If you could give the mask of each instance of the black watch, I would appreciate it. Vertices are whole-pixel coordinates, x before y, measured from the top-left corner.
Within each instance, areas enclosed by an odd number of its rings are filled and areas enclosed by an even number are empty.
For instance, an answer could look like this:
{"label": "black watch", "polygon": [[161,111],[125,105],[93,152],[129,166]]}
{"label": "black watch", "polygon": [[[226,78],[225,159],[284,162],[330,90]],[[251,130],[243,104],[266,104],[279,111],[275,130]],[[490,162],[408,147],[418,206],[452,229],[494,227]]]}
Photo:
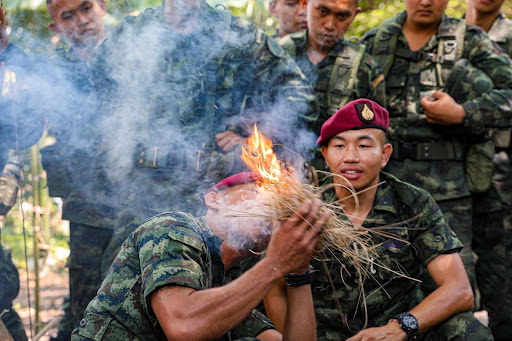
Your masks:
{"label": "black watch", "polygon": [[316,277],[316,272],[317,274],[318,270],[315,270],[310,264],[310,268],[306,273],[302,274],[295,274],[291,273],[286,276],[285,275],[286,284],[289,286],[299,286],[308,284],[312,284],[312,283]]}
{"label": "black watch", "polygon": [[403,312],[405,313],[398,314],[395,318],[398,322],[401,328],[407,333],[408,337],[408,339],[412,339],[413,338],[419,334],[419,323],[415,316],[408,312]]}

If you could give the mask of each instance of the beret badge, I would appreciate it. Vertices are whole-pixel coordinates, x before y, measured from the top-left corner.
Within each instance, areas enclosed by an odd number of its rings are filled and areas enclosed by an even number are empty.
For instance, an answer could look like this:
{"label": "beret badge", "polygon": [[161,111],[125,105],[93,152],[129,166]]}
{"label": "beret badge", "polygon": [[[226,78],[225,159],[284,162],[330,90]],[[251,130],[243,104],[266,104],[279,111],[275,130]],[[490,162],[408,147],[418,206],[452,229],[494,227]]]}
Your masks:
{"label": "beret badge", "polygon": [[361,121],[365,123],[370,123],[374,120],[375,116],[374,112],[372,111],[368,105],[368,103],[358,103],[360,104],[356,104],[356,109],[360,118]]}

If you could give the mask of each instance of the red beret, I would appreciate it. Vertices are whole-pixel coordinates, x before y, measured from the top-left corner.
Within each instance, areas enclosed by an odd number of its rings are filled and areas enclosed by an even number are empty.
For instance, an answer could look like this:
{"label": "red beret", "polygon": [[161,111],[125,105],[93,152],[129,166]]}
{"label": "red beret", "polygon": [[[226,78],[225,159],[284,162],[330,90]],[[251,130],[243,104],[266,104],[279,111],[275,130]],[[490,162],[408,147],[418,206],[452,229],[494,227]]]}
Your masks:
{"label": "red beret", "polygon": [[261,180],[261,176],[255,172],[241,172],[243,173],[238,173],[228,177],[219,182],[208,190],[207,193],[214,191],[219,191],[229,187],[234,186],[241,184],[251,183],[256,181]]}
{"label": "red beret", "polygon": [[386,132],[389,126],[389,115],[386,109],[375,102],[367,99],[359,99],[348,103],[344,106],[326,121],[322,124],[320,137],[317,140],[317,145],[324,145],[332,137],[342,132],[349,130],[353,130],[369,128],[375,128],[380,129]]}

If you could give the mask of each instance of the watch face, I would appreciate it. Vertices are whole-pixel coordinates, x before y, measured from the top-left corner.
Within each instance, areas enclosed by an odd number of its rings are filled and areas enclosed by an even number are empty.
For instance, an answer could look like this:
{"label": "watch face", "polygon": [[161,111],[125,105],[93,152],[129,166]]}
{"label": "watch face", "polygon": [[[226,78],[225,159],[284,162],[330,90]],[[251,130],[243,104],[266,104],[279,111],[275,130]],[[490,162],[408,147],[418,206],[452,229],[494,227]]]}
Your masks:
{"label": "watch face", "polygon": [[407,315],[403,317],[403,321],[404,325],[413,330],[418,329],[419,327],[417,320],[412,316]]}

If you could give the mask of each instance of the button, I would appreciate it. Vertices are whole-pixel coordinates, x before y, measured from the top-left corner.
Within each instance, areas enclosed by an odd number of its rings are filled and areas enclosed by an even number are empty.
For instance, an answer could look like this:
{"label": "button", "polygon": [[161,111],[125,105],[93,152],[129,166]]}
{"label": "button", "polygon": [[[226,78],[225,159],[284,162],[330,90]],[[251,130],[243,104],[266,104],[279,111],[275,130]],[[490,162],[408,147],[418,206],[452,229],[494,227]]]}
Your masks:
{"label": "button", "polygon": [[440,235],[436,235],[434,239],[434,241],[438,243],[442,241],[442,237]]}
{"label": "button", "polygon": [[453,237],[456,237],[457,236],[455,232],[453,230],[451,233]]}
{"label": "button", "polygon": [[81,327],[85,327],[87,325],[87,321],[86,318],[84,318],[79,322],[79,326]]}

